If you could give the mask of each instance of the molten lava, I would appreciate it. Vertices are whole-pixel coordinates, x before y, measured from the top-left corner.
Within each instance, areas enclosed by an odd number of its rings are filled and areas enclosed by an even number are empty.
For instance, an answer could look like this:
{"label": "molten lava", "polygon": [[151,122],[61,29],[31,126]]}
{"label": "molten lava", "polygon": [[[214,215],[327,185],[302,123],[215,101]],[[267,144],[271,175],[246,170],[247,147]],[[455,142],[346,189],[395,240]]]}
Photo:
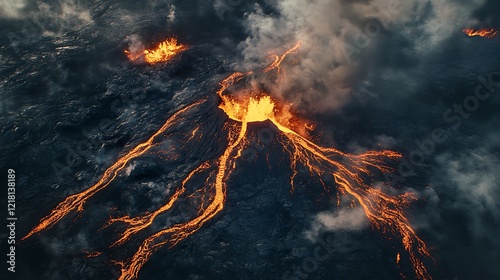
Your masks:
{"label": "molten lava", "polygon": [[498,31],[494,29],[477,29],[467,28],[462,31],[470,37],[480,36],[479,37],[491,38],[495,37],[498,33]]}
{"label": "molten lava", "polygon": [[118,174],[127,164],[131,160],[142,155],[152,148],[157,137],[164,133],[175,123],[182,120],[180,117],[183,113],[200,104],[205,100],[202,100],[187,106],[173,114],[163,125],[160,129],[156,132],[146,141],[140,144],[117,160],[114,164],[107,169],[99,180],[92,186],[83,192],[68,196],[65,200],[61,202],[52,210],[50,214],[43,218],[37,226],[23,238],[20,240],[23,240],[33,235],[51,227],[71,212],[76,211],[83,211],[83,207],[86,201],[95,194],[105,188],[115,179]]}
{"label": "molten lava", "polygon": [[297,51],[300,46],[300,42],[297,42],[295,46],[288,50],[280,56],[276,55],[274,55],[270,56],[274,58],[274,62],[269,65],[269,66],[262,70],[263,73],[266,73],[272,70],[277,69],[278,74],[280,74],[281,70],[280,66],[282,62],[287,56],[288,55],[296,51]]}
{"label": "molten lava", "polygon": [[[117,263],[121,266],[121,280],[136,278],[140,270],[156,250],[165,245],[171,247],[190,236],[224,209],[226,198],[226,182],[237,166],[237,162],[248,143],[247,131],[250,123],[268,121],[280,131],[279,142],[290,156],[290,183],[293,191],[296,177],[299,173],[299,165],[306,167],[310,175],[321,179],[325,176],[331,176],[339,193],[348,196],[353,202],[353,206],[359,205],[374,228],[390,235],[390,239],[398,239],[405,250],[404,255],[397,252],[397,263],[403,262],[404,256],[411,264],[418,279],[432,279],[422,259],[430,256],[427,246],[417,235],[405,214],[405,209],[415,197],[408,193],[390,195],[385,188],[374,188],[374,176],[393,171],[389,164],[403,157],[399,153],[387,150],[377,151],[369,151],[359,154],[348,154],[331,147],[324,147],[316,144],[308,138],[306,130],[311,130],[315,127],[296,117],[283,100],[279,100],[264,91],[257,92],[241,90],[234,94],[228,93],[230,87],[240,82],[254,72],[235,72],[220,82],[220,88],[217,93],[221,100],[219,107],[228,117],[226,128],[228,133],[227,139],[220,141],[226,145],[220,157],[204,162],[195,168],[184,178],[179,187],[166,203],[156,211],[145,213],[137,217],[126,216],[117,218],[111,218],[107,225],[120,224],[125,225],[125,230],[111,246],[118,246],[124,244],[139,232],[150,226],[159,215],[169,212],[181,197],[189,199],[194,195],[187,195],[187,186],[195,175],[206,177],[204,188],[209,190],[199,206],[198,215],[187,221],[160,230],[145,239],[131,258]],[[195,106],[200,105],[202,100],[180,110],[170,117],[167,121],[155,134],[123,156],[107,170],[98,182],[85,191],[68,197],[62,202],[29,233],[23,240],[52,226],[73,211],[81,211],[86,200],[107,186],[132,159],[142,155],[151,148],[158,135],[163,134],[174,124],[183,121],[182,116]],[[300,48],[298,44],[280,56],[276,55],[274,61],[261,72],[265,73],[275,70],[279,73],[281,64],[287,56]],[[200,131],[198,125],[188,136],[190,142]],[[326,184],[321,181],[325,188]]]}
{"label": "molten lava", "polygon": [[155,49],[147,50],[149,49],[132,52],[128,51],[130,50],[125,50],[125,53],[129,59],[129,60],[133,61],[141,58],[149,64],[153,64],[161,62],[165,62],[169,60],[174,56],[182,51],[186,50],[187,48],[185,45],[179,44],[175,38],[171,38],[161,42]]}

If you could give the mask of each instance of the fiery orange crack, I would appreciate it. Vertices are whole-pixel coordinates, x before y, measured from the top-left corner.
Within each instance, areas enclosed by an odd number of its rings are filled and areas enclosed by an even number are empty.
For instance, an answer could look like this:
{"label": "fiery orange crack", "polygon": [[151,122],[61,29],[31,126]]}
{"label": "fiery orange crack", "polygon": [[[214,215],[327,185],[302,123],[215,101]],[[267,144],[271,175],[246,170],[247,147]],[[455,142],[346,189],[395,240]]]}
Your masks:
{"label": "fiery orange crack", "polygon": [[116,218],[112,218],[105,227],[117,222],[120,222],[128,224],[127,228],[120,238],[111,245],[112,246],[122,245],[126,241],[132,236],[142,230],[146,228],[152,224],[154,219],[159,215],[169,210],[177,200],[185,191],[185,186],[187,182],[191,179],[193,175],[199,172],[207,169],[210,165],[206,162],[205,162],[189,173],[186,178],[182,181],[181,186],[171,197],[167,204],[155,211],[150,213],[145,213],[144,215],[137,217],[131,217],[127,216]]}
{"label": "fiery orange crack", "polygon": [[[149,259],[153,252],[160,248],[164,245],[168,243],[173,246],[198,230],[224,208],[225,196],[226,190],[225,179],[229,176],[233,169],[227,169],[231,166],[231,162],[236,160],[241,153],[243,146],[238,147],[246,134],[247,128],[247,123],[243,121],[237,137],[234,132],[230,132],[230,140],[228,145],[222,156],[219,158],[218,169],[214,185],[215,191],[211,202],[198,217],[186,223],[173,226],[158,232],[145,239],[133,257],[127,262],[117,262],[122,266],[120,280],[133,279],[137,277],[139,271],[142,267]],[[170,239],[161,239],[170,234]],[[231,157],[236,150],[236,156]]]}
{"label": "fiery orange crack", "polygon": [[274,69],[277,69],[278,74],[280,74],[281,70],[280,66],[282,62],[287,56],[288,55],[298,50],[300,46],[300,42],[297,42],[295,46],[288,50],[280,56],[276,55],[274,55],[270,56],[274,58],[274,62],[264,69],[261,71],[264,73],[268,72]]}
{"label": "fiery orange crack", "polygon": [[76,211],[83,211],[83,207],[86,201],[95,194],[105,188],[115,179],[117,175],[128,163],[131,160],[142,155],[150,149],[154,144],[155,139],[170,128],[174,124],[178,122],[181,115],[192,108],[204,102],[206,100],[200,100],[181,109],[175,113],[163,124],[161,128],[157,131],[146,141],[140,144],[123,156],[107,169],[97,183],[84,191],[73,195],[68,196],[65,200],[61,202],[53,209],[49,215],[41,219],[40,223],[25,236],[20,240],[24,240],[35,234],[36,234],[51,227],[71,212]]}
{"label": "fiery orange crack", "polygon": [[470,37],[474,37],[476,36],[488,38],[492,38],[496,36],[498,33],[498,31],[494,29],[480,29],[466,28],[462,31]]}
{"label": "fiery orange crack", "polygon": [[148,49],[132,52],[128,50],[124,51],[128,58],[132,61],[142,58],[149,64],[154,64],[160,62],[165,62],[169,60],[179,53],[187,49],[186,46],[177,42],[177,39],[173,38],[169,38],[159,44],[156,48],[152,49]]}

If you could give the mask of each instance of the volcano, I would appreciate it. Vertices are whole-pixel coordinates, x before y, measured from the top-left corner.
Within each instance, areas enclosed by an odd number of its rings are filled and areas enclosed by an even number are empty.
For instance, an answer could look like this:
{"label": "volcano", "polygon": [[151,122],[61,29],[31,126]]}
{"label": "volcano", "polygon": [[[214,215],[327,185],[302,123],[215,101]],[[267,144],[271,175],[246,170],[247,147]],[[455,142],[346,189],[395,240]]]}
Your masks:
{"label": "volcano", "polygon": [[2,42],[0,49],[0,165],[6,185],[4,220],[10,231],[0,237],[8,268],[0,273],[1,279],[146,279],[150,280],[263,279],[357,280],[444,279],[500,279],[499,198],[500,164],[498,42],[500,7],[495,1],[325,1],[284,0],[251,2],[228,0],[200,1],[26,1],[0,2]]}

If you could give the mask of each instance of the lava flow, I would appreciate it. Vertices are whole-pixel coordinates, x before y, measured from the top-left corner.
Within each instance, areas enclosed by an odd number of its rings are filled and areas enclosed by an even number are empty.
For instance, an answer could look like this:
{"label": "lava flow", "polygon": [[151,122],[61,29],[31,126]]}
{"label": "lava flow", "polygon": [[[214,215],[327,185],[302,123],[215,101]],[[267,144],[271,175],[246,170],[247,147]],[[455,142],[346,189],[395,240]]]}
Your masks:
{"label": "lava flow", "polygon": [[[204,162],[190,172],[181,183],[178,189],[163,206],[153,212],[148,212],[136,217],[125,216],[111,219],[106,226],[118,223],[126,228],[112,246],[122,245],[138,233],[152,224],[157,216],[168,212],[182,198],[191,199],[186,193],[186,186],[194,176],[202,176],[206,178],[205,185],[199,187],[208,189],[209,197],[202,201],[197,215],[188,221],[176,224],[158,231],[145,239],[131,258],[117,263],[121,265],[121,280],[136,278],[140,270],[155,251],[165,245],[171,247],[193,234],[224,209],[226,198],[226,182],[237,166],[238,159],[249,143],[247,131],[251,122],[268,122],[280,131],[279,141],[285,154],[289,154],[291,171],[290,182],[292,190],[300,166],[306,167],[310,175],[321,179],[327,176],[331,176],[339,193],[347,196],[363,209],[366,216],[374,228],[390,235],[389,239],[398,238],[406,252],[397,254],[397,264],[404,262],[403,257],[409,261],[418,279],[432,279],[422,259],[431,256],[425,243],[417,235],[405,214],[405,209],[415,197],[408,193],[397,195],[391,195],[384,191],[384,187],[374,188],[374,176],[393,171],[390,164],[402,157],[399,153],[390,150],[368,151],[361,154],[348,154],[331,147],[323,147],[310,140],[306,131],[315,127],[297,117],[283,100],[276,99],[264,90],[247,90],[243,87],[233,93],[229,93],[230,87],[243,82],[245,78],[254,74],[250,71],[233,73],[221,82],[217,94],[221,101],[219,107],[228,117],[226,125],[228,137],[218,143],[225,143],[225,148],[221,155]],[[72,211],[81,211],[86,200],[109,184],[130,160],[143,154],[153,145],[157,135],[164,132],[174,123],[181,121],[181,116],[200,103],[200,101],[178,111],[149,139],[132,150],[107,169],[102,177],[96,184],[85,191],[68,197],[62,202],[29,233],[24,239],[52,226]],[[299,43],[280,56],[274,56],[274,62],[259,73],[263,74],[275,71],[281,76],[281,64],[288,55],[298,50]],[[198,127],[193,130],[190,140],[199,132]]]}
{"label": "lava flow", "polygon": [[186,50],[187,48],[185,45],[178,43],[175,38],[171,38],[161,42],[155,49],[147,50],[149,49],[130,52],[132,51],[126,50],[124,51],[127,56],[129,60],[134,61],[142,58],[145,61],[150,64],[154,64],[160,62],[165,62],[169,60],[174,56],[182,51]]}
{"label": "lava flow", "polygon": [[84,191],[73,195],[68,196],[65,200],[61,202],[53,209],[49,215],[41,219],[40,223],[25,236],[20,240],[24,240],[33,235],[51,227],[71,212],[78,211],[78,212],[83,211],[83,207],[86,201],[92,196],[106,187],[115,179],[118,174],[127,164],[131,160],[142,155],[152,148],[157,137],[164,133],[174,124],[182,120],[181,115],[193,107],[202,103],[205,100],[202,100],[187,106],[174,113],[163,125],[160,129],[153,134],[148,140],[140,144],[117,160],[114,164],[107,169],[97,183],[96,183]]}
{"label": "lava flow", "polygon": [[462,31],[470,37],[480,36],[479,37],[491,38],[495,37],[498,33],[498,31],[494,29],[479,29],[467,28]]}

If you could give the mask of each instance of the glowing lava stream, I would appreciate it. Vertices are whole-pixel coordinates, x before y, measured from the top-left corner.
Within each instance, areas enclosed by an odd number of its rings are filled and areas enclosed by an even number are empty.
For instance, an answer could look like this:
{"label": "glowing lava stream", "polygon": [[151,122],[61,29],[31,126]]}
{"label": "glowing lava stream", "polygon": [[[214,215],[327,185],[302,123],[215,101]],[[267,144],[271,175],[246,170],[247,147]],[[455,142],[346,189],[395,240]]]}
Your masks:
{"label": "glowing lava stream", "polygon": [[185,107],[179,110],[175,113],[164,123],[160,129],[156,132],[146,141],[140,144],[119,159],[111,166],[107,169],[97,183],[84,191],[73,195],[68,196],[65,200],[61,202],[53,209],[49,215],[41,219],[40,223],[30,232],[20,240],[23,240],[33,235],[51,227],[67,215],[75,210],[79,212],[83,211],[83,207],[86,201],[95,194],[106,187],[114,180],[117,175],[127,164],[131,160],[142,155],[151,148],[156,137],[160,135],[166,131],[179,120],[179,116],[190,109],[204,102],[206,100],[201,100]]}
{"label": "glowing lava stream", "polygon": [[[117,262],[122,265],[120,280],[133,279],[137,277],[139,271],[148,260],[154,251],[158,249],[167,243],[173,246],[195,232],[224,208],[226,188],[225,183],[225,178],[230,175],[233,168],[227,171],[228,167],[232,167],[231,162],[236,160],[241,154],[243,146],[237,148],[237,155],[232,158],[230,157],[241,142],[246,134],[247,126],[247,122],[243,122],[237,137],[231,137],[228,146],[219,160],[218,169],[214,185],[215,189],[215,193],[210,204],[206,207],[200,215],[187,223],[176,225],[158,232],[145,239],[137,251],[129,262]],[[170,239],[162,240],[166,234],[172,234]]]}
{"label": "glowing lava stream", "polygon": [[479,37],[491,38],[495,37],[498,33],[498,31],[494,29],[479,29],[467,28],[462,31],[470,37],[480,36]]}
{"label": "glowing lava stream", "polygon": [[[206,184],[212,189],[207,207],[201,202],[198,215],[185,223],[176,224],[161,230],[146,238],[131,258],[117,263],[121,265],[121,280],[136,278],[140,270],[156,250],[167,244],[171,247],[197,231],[208,221],[215,217],[224,207],[226,196],[226,182],[236,167],[237,160],[248,143],[247,132],[248,123],[270,121],[281,133],[280,142],[283,146],[283,150],[290,154],[290,165],[292,172],[290,182],[293,190],[295,177],[298,173],[296,165],[301,164],[307,168],[311,175],[316,175],[320,178],[325,175],[332,175],[339,193],[352,197],[362,208],[373,227],[400,238],[405,251],[418,279],[432,279],[421,258],[431,257],[425,243],[417,236],[405,215],[404,210],[414,198],[411,194],[392,196],[387,194],[381,189],[372,187],[374,172],[389,172],[393,169],[385,162],[401,158],[401,154],[389,150],[371,151],[356,155],[344,153],[334,148],[318,146],[301,133],[311,126],[297,119],[283,102],[273,99],[267,92],[252,93],[246,92],[236,95],[225,94],[227,89],[254,72],[236,72],[220,82],[221,88],[216,92],[221,100],[219,108],[225,112],[229,118],[228,127],[228,143],[222,155],[215,161],[217,169],[215,179],[207,175]],[[172,124],[179,121],[179,115],[204,101],[199,101],[176,112],[151,138],[137,146],[110,167],[96,184],[85,191],[68,197],[62,202],[29,233],[23,239],[50,227],[74,210],[82,211],[85,201],[110,183],[130,160],[143,154],[151,148],[156,137],[167,130]],[[157,216],[170,210],[173,206],[186,191],[186,185],[195,174],[206,172],[211,167],[210,160],[201,164],[190,172],[182,182],[178,190],[173,194],[165,205],[153,212],[148,212],[138,217],[130,217],[112,218],[106,226],[119,222],[125,224],[126,228],[121,236],[111,246],[121,245],[137,233],[151,225]],[[280,66],[288,54],[298,49],[298,44],[280,56],[274,56],[274,62],[264,69],[263,74],[275,69],[280,75]],[[193,138],[198,131],[196,127],[189,139]],[[403,256],[398,253],[398,265]]]}
{"label": "glowing lava stream", "polygon": [[169,60],[174,56],[182,51],[186,50],[187,48],[184,44],[179,44],[175,38],[169,38],[158,45],[155,49],[147,50],[143,50],[132,52],[128,50],[124,51],[128,58],[132,61],[142,58],[149,64],[154,64],[160,62],[165,62]]}
{"label": "glowing lava stream", "polygon": [[165,212],[169,210],[177,200],[185,191],[185,186],[194,174],[207,169],[210,165],[206,162],[205,162],[189,173],[186,178],[182,181],[181,188],[179,189],[173,194],[168,203],[163,206],[157,210],[151,213],[146,213],[142,216],[136,217],[132,217],[126,216],[118,218],[112,218],[105,227],[106,227],[116,222],[121,222],[125,223],[129,226],[118,240],[111,245],[112,246],[122,245],[126,241],[133,235],[137,233],[143,229],[151,225],[154,219],[160,214]]}
{"label": "glowing lava stream", "polygon": [[287,55],[290,54],[295,51],[300,47],[300,42],[296,42],[298,43],[292,48],[288,50],[283,54],[281,56],[275,55],[274,55],[270,57],[274,57],[275,61],[269,65],[269,66],[262,70],[263,73],[266,73],[276,68],[279,75],[281,71],[280,66],[280,65]]}

